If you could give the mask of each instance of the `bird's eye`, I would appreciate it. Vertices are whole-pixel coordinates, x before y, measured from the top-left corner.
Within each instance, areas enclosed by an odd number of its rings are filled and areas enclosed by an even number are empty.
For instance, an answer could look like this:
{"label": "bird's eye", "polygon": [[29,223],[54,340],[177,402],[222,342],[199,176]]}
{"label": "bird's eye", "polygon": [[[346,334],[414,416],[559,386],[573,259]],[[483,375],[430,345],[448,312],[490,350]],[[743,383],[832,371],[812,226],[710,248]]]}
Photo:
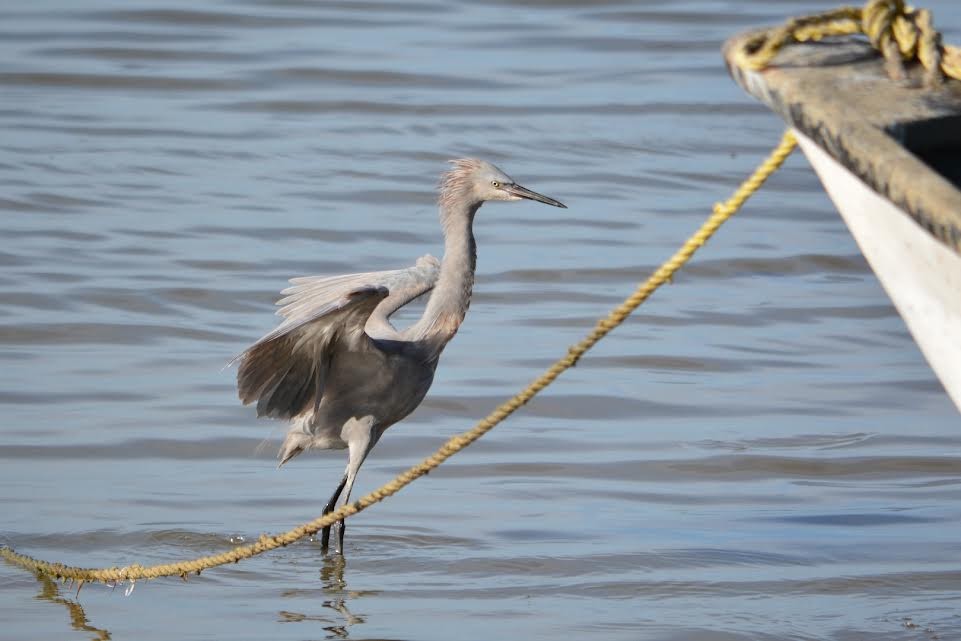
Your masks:
{"label": "bird's eye", "polygon": [[492,187],[497,188],[501,187],[500,186],[500,183],[496,180],[492,180],[491,183]]}

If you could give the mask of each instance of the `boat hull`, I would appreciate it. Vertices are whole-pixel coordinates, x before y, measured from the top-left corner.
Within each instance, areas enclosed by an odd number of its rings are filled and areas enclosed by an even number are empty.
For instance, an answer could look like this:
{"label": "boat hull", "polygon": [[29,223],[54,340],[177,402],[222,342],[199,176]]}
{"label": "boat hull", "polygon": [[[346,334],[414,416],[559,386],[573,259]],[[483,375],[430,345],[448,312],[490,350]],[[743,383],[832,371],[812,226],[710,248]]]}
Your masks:
{"label": "boat hull", "polygon": [[811,164],[869,264],[904,321],[923,354],[957,407],[961,412],[961,257],[929,234],[909,215],[874,190],[802,133],[795,131],[801,148]]}

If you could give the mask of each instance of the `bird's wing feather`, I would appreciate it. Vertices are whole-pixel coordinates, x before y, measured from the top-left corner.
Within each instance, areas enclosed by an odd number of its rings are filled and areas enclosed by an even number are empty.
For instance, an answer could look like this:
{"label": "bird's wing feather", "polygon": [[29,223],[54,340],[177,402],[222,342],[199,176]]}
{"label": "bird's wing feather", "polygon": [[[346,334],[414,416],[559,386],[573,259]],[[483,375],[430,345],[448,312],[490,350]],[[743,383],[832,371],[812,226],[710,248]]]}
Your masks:
{"label": "bird's wing feather", "polygon": [[286,319],[234,360],[240,362],[238,373],[238,393],[244,404],[257,402],[257,415],[291,419],[312,405],[318,407],[323,394],[324,382],[333,348],[338,342],[369,341],[368,330],[383,333],[388,326],[387,317],[397,309],[433,287],[439,268],[438,260],[426,255],[407,269],[329,277],[306,277],[291,279],[292,286],[282,292],[286,296],[277,303],[283,307],[277,313]]}
{"label": "bird's wing feather", "polygon": [[312,406],[316,409],[320,405],[331,355],[338,344],[369,340],[363,330],[364,325],[373,310],[389,293],[385,287],[368,286],[357,288],[321,307],[317,315],[305,318],[289,319],[254,344],[238,357],[238,394],[244,404],[257,402],[257,415],[290,419]]}
{"label": "bird's wing feather", "polygon": [[393,274],[388,283],[389,295],[375,309],[367,323],[366,327],[368,334],[376,337],[391,338],[398,338],[396,329],[389,322],[389,317],[402,307],[434,288],[440,273],[440,261],[431,255],[425,255],[417,260],[414,266],[404,270],[399,270]]}

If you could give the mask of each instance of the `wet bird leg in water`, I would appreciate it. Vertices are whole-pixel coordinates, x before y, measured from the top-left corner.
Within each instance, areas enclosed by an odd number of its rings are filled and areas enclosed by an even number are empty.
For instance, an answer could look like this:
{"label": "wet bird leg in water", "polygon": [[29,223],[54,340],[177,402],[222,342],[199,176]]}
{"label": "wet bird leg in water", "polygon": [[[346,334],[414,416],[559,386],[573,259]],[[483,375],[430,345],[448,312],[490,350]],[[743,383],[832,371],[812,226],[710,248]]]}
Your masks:
{"label": "wet bird leg in water", "polygon": [[[324,516],[334,510],[338,499],[346,484],[349,476],[346,473],[337,487],[323,511]],[[331,526],[329,525],[322,529],[321,544],[321,549],[324,554],[328,552]],[[339,550],[343,551],[344,521],[340,522],[339,546]]]}

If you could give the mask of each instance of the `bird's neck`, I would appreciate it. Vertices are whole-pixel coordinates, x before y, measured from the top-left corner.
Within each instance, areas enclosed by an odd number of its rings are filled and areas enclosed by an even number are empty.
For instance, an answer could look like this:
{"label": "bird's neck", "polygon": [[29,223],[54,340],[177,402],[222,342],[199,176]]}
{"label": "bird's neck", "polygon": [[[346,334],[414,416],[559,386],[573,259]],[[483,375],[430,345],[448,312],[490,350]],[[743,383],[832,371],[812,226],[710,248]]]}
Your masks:
{"label": "bird's neck", "polygon": [[423,340],[439,352],[456,333],[464,319],[471,299],[476,263],[476,245],[472,229],[473,220],[480,203],[465,205],[448,205],[442,201],[440,214],[445,240],[444,253],[437,282],[433,290],[416,333]]}

